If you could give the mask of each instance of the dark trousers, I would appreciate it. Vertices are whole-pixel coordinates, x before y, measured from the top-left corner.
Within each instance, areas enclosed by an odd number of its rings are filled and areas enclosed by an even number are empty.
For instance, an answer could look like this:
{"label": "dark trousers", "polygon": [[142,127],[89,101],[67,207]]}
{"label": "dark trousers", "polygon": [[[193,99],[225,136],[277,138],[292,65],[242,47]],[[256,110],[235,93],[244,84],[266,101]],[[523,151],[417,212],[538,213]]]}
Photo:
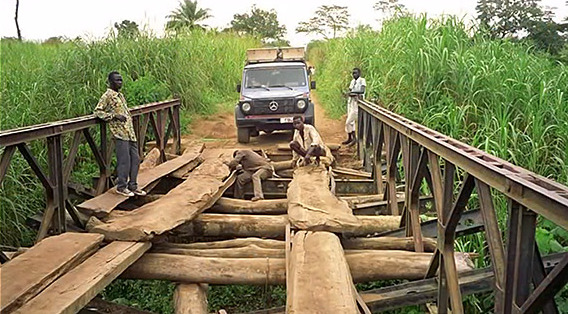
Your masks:
{"label": "dark trousers", "polygon": [[115,140],[117,163],[117,177],[118,175],[117,188],[121,189],[127,188],[132,191],[137,190],[137,178],[140,161],[137,144],[136,142],[117,139]]}
{"label": "dark trousers", "polygon": [[262,189],[262,185],[261,181],[266,179],[272,177],[272,170],[270,169],[261,168],[255,172],[247,171],[245,170],[237,176],[236,182],[234,188],[234,197],[240,199],[244,199],[244,188],[247,183],[252,181],[253,185],[254,196],[257,197],[264,198]]}

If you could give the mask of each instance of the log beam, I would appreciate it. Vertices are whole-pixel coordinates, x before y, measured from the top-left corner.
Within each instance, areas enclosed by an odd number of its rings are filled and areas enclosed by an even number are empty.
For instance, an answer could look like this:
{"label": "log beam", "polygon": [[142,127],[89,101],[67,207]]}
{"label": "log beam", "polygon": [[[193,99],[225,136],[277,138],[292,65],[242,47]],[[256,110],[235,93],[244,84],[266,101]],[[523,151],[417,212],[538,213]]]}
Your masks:
{"label": "log beam", "polygon": [[[147,253],[122,274],[122,278],[141,279],[156,279],[187,283],[232,284],[256,285],[273,284],[286,284],[285,258],[211,258],[169,254]],[[372,251],[347,254],[346,257],[354,282],[363,282],[381,280],[404,279],[415,280],[423,278],[428,268],[432,253],[419,253],[403,251]],[[467,253],[456,253],[456,267],[459,272],[467,271],[472,269]]]}
{"label": "log beam", "polygon": [[175,314],[208,314],[207,301],[207,296],[208,284],[186,284],[182,283],[177,285],[174,294],[174,302]]}

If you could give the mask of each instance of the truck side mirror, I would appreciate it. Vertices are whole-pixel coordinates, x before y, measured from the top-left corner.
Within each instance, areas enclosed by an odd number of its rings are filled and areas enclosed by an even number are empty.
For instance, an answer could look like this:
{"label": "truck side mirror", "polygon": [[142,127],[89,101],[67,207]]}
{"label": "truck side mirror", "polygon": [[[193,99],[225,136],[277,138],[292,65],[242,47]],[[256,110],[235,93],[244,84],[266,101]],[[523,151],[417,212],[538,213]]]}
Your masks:
{"label": "truck side mirror", "polygon": [[316,88],[316,81],[311,81],[310,84],[310,88],[315,90]]}
{"label": "truck side mirror", "polygon": [[236,90],[239,94],[241,91],[241,84],[237,84],[236,86]]}

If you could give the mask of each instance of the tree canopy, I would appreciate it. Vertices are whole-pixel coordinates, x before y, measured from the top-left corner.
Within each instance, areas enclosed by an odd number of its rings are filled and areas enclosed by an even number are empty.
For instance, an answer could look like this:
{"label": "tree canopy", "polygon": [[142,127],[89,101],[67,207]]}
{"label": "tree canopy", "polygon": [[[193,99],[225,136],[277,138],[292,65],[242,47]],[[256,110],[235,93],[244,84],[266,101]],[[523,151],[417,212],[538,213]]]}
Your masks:
{"label": "tree canopy", "polygon": [[240,33],[247,34],[261,38],[263,42],[278,41],[282,39],[286,31],[286,27],[278,22],[277,13],[273,10],[268,11],[260,9],[253,5],[250,11],[240,14],[234,14],[233,19],[230,23],[231,27],[228,29]]}
{"label": "tree canopy", "polygon": [[212,17],[209,13],[210,10],[207,8],[198,8],[197,0],[193,1],[189,0],[183,0],[179,5],[177,9],[171,12],[172,13],[166,17],[169,19],[166,25],[166,30],[179,30],[184,28],[193,29],[198,28],[202,29],[206,26],[198,24],[208,18]]}
{"label": "tree canopy", "polygon": [[548,8],[544,8],[540,5],[541,0],[479,0],[476,7],[477,15],[481,29],[494,38],[504,38],[527,39],[532,40],[536,47],[540,48],[554,54],[558,52],[564,45],[566,40],[562,33],[566,31],[566,25],[556,23],[553,19],[555,14]]}
{"label": "tree canopy", "polygon": [[342,31],[347,29],[350,15],[346,6],[330,5],[321,5],[315,12],[314,16],[307,21],[298,23],[300,24],[296,29],[297,33],[308,33],[318,34],[324,37],[325,39],[334,38]]}
{"label": "tree canopy", "polygon": [[139,28],[137,23],[129,20],[123,20],[120,24],[116,22],[115,21],[114,27],[116,28],[118,37],[129,38],[133,38],[137,37],[140,33]]}

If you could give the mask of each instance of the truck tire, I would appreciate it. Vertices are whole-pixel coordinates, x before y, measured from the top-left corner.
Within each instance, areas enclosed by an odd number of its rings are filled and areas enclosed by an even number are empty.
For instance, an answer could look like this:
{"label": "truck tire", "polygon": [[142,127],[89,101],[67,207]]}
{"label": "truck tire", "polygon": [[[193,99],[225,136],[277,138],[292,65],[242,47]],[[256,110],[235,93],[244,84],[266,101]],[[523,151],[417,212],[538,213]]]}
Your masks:
{"label": "truck tire", "polygon": [[237,130],[237,135],[239,144],[240,143],[249,143],[250,141],[250,129],[248,128],[240,128],[240,126]]}

